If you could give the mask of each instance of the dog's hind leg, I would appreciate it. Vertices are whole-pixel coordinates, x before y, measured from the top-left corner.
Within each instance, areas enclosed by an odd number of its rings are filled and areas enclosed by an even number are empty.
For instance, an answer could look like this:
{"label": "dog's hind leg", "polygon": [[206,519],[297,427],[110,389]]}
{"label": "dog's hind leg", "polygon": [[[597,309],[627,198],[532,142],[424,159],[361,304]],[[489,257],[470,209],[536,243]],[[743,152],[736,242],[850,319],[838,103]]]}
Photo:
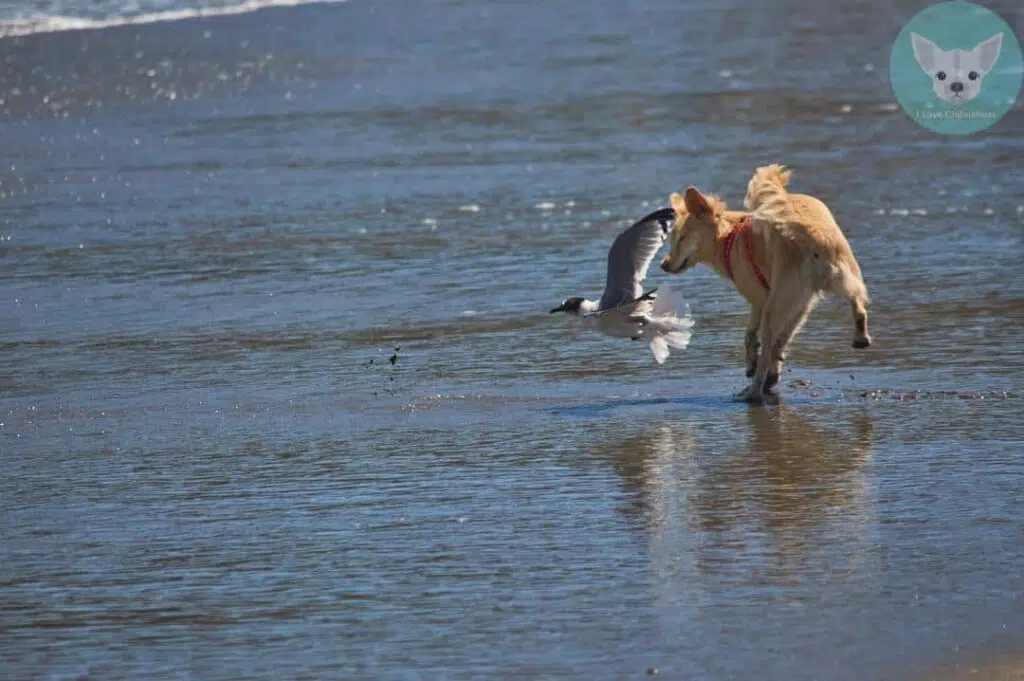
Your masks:
{"label": "dog's hind leg", "polygon": [[759,402],[778,381],[788,344],[803,322],[813,305],[816,298],[815,291],[804,282],[799,270],[792,270],[772,283],[771,293],[763,308],[760,324],[761,346],[755,373],[749,386],[741,395],[746,401]]}
{"label": "dog's hind leg", "polygon": [[852,343],[852,347],[859,349],[870,347],[872,342],[868,329],[868,318],[866,306],[869,301],[869,296],[865,285],[861,277],[860,269],[855,260],[850,256],[847,261],[835,268],[830,287],[831,291],[847,298],[850,302],[854,321],[854,335]]}
{"label": "dog's hind leg", "polygon": [[780,322],[771,347],[771,364],[762,389],[765,393],[769,393],[779,381],[787,355],[788,346],[804,324],[808,316],[819,300],[818,294],[804,285],[800,285],[791,297],[787,299],[786,315],[784,320]]}
{"label": "dog's hind leg", "polygon": [[867,313],[865,304],[863,299],[857,298],[851,298],[850,300],[853,312],[855,327],[854,336],[852,347],[859,349],[870,347],[872,341],[867,326]]}

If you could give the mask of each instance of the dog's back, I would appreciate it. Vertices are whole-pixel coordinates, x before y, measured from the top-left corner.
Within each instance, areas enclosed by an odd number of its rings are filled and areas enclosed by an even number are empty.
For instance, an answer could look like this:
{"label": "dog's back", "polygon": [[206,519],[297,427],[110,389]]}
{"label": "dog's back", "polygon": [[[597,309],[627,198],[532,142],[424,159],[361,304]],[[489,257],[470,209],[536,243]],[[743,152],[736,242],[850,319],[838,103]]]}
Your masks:
{"label": "dog's back", "polygon": [[789,193],[787,187],[791,172],[779,163],[758,167],[749,183],[744,202],[745,208],[751,212],[755,226],[764,232],[771,252],[777,257],[785,260],[782,266],[808,268],[811,273],[815,288],[867,300],[867,292],[862,280],[860,268],[848,242],[827,205],[813,196]]}

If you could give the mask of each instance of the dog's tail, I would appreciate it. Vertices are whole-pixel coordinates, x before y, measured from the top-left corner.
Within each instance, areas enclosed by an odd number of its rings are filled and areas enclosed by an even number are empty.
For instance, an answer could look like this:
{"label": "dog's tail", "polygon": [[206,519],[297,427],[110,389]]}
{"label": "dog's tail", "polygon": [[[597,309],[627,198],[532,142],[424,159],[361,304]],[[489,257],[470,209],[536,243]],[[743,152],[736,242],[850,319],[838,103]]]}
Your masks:
{"label": "dog's tail", "polygon": [[670,353],[669,348],[684,350],[691,340],[694,323],[688,304],[680,293],[672,287],[664,285],[654,301],[645,331],[650,339],[650,348],[657,363],[662,365]]}
{"label": "dog's tail", "polygon": [[787,211],[789,205],[787,188],[791,172],[779,163],[758,167],[750,180],[744,202],[745,209],[755,214],[755,217],[762,217],[766,219],[782,218]]}

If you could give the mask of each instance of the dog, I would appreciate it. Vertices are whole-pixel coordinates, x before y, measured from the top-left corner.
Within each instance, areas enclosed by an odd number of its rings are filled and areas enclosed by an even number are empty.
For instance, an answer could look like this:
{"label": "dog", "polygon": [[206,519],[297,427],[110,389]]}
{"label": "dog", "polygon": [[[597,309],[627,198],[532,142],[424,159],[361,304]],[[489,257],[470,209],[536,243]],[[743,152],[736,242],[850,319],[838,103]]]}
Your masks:
{"label": "dog", "polygon": [[674,275],[703,262],[734,285],[751,305],[745,337],[746,375],[753,380],[737,398],[757,403],[773,393],[785,361],[787,348],[824,292],[845,296],[852,306],[855,330],[852,345],[859,349],[871,346],[867,317],[868,291],[851,248],[826,204],[811,196],[786,191],[791,172],[782,165],[774,164],[758,168],[749,182],[742,211],[730,211],[724,201],[689,185],[683,196],[673,192],[670,199],[676,218],[669,236],[671,249],[661,262],[661,269]]}
{"label": "dog", "polygon": [[945,50],[941,49],[933,42],[916,33],[911,33],[911,40],[915,59],[924,71],[931,79],[934,92],[937,97],[953,106],[959,106],[972,100],[980,94],[984,77],[989,73],[997,61],[1000,53],[1003,35],[998,33],[981,42],[969,51],[957,49]]}

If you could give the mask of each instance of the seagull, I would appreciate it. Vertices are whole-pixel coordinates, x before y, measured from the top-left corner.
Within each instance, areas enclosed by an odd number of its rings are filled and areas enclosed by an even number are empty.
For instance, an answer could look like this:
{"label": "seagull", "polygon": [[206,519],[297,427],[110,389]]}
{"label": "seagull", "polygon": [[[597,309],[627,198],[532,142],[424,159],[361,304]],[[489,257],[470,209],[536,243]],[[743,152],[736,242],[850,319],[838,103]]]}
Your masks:
{"label": "seagull", "polygon": [[549,313],[563,312],[583,318],[585,328],[595,330],[607,336],[634,340],[649,339],[650,348],[657,363],[662,365],[669,355],[669,346],[681,350],[688,346],[692,333],[693,322],[688,306],[679,293],[666,287],[656,296],[657,287],[645,293],[642,284],[652,261],[664,242],[675,221],[676,214],[672,208],[664,208],[647,215],[617,236],[609,250],[606,285],[600,301],[591,301],[579,296],[567,298]]}

